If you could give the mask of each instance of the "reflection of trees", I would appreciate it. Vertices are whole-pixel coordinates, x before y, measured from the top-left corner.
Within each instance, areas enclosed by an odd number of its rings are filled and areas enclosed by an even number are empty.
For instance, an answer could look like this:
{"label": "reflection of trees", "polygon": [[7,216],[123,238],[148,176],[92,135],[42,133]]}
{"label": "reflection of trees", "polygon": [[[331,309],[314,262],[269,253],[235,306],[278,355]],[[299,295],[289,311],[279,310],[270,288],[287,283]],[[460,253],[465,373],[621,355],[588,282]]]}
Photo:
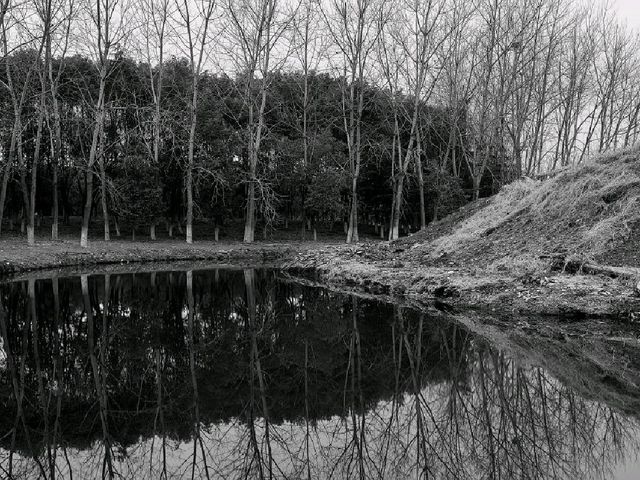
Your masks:
{"label": "reflection of trees", "polygon": [[[392,400],[402,414],[392,413],[391,417],[399,418],[403,428],[394,429],[394,443],[400,446],[396,459],[402,459],[392,471],[401,470],[407,477],[440,478],[608,478],[611,467],[621,460],[626,448],[636,449],[638,431],[635,420],[626,419],[608,407],[584,400],[537,368],[524,368],[503,354],[481,344],[473,345],[468,335],[443,337],[441,346],[450,361],[451,379],[436,386],[416,390],[416,374],[421,376],[419,351],[422,335],[409,335],[403,334],[407,358],[411,366],[411,383],[402,400]],[[460,340],[465,342],[464,355],[468,364],[464,371],[460,370],[461,359],[453,343]],[[422,315],[416,324],[418,333],[423,326]],[[397,308],[396,318],[403,323],[402,312]],[[386,458],[384,454],[374,458]],[[389,435],[388,427],[383,434]]]}
{"label": "reflection of trees", "polygon": [[102,304],[102,326],[99,345],[96,345],[96,329],[93,309],[96,302],[92,304],[89,291],[88,277],[84,274],[81,278],[81,285],[87,328],[88,352],[99,410],[98,414],[100,422],[104,454],[101,469],[101,477],[113,478],[115,473],[113,463],[112,439],[109,430],[109,406],[107,389],[106,370],[107,366],[105,359],[109,336],[107,321],[107,316],[109,301],[109,277],[105,276],[105,289]]}
{"label": "reflection of trees", "polygon": [[0,370],[0,409],[6,413],[0,420],[0,477],[67,478],[72,471],[88,477],[183,478],[601,478],[637,448],[638,431],[636,420],[580,395],[542,370],[507,356],[456,323],[405,309],[277,281],[273,272],[248,270],[207,273],[193,271],[58,279],[1,285],[0,331],[6,355],[6,370]]}

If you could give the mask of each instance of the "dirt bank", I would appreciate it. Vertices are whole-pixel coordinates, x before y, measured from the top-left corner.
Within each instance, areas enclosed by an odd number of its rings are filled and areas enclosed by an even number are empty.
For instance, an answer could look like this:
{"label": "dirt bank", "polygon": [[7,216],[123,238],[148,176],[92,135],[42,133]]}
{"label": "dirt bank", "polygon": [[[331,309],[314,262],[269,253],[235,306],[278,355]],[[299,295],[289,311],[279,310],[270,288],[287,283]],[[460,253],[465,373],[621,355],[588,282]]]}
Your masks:
{"label": "dirt bank", "polygon": [[316,244],[310,242],[304,243],[262,243],[250,244],[204,241],[188,245],[182,241],[174,240],[139,242],[116,240],[108,242],[100,241],[91,242],[89,248],[81,248],[76,239],[70,239],[58,241],[39,241],[33,246],[27,246],[22,238],[0,240],[0,274],[7,275],[39,270],[150,262],[161,263],[187,261],[202,261],[215,262],[223,264],[240,263],[248,264],[277,263],[298,253],[313,248]]}
{"label": "dirt bank", "polygon": [[392,244],[368,244],[355,247],[346,247],[304,251],[282,265],[293,269],[303,267],[314,269],[312,274],[302,271],[297,275],[322,284],[327,284],[356,292],[363,292],[377,295],[402,297],[413,303],[426,305],[435,302],[457,307],[481,310],[488,310],[504,313],[550,315],[577,318],[592,316],[607,316],[630,319],[640,318],[640,297],[636,295],[632,282],[599,275],[571,275],[558,272],[539,277],[521,276],[509,272],[497,273],[457,265],[439,266],[427,266],[404,261],[402,255],[403,251]]}
{"label": "dirt bank", "polygon": [[96,241],[87,249],[82,249],[75,241],[41,242],[29,248],[20,239],[0,242],[0,260],[3,277],[47,276],[46,270],[69,275],[100,269],[117,272],[179,268],[196,263],[196,268],[206,268],[215,265],[257,265],[288,268],[293,275],[340,289],[382,296],[400,297],[413,303],[431,306],[434,302],[454,306],[505,313],[559,315],[576,317],[604,315],[631,318],[640,315],[640,298],[635,295],[632,282],[600,276],[553,273],[540,277],[520,276],[511,272],[497,272],[457,264],[422,265],[406,259],[405,245],[387,242],[362,244],[355,246],[311,242],[287,243],[257,243],[249,245],[234,243],[197,242],[192,245],[177,241],[144,242],[114,241],[108,243]]}

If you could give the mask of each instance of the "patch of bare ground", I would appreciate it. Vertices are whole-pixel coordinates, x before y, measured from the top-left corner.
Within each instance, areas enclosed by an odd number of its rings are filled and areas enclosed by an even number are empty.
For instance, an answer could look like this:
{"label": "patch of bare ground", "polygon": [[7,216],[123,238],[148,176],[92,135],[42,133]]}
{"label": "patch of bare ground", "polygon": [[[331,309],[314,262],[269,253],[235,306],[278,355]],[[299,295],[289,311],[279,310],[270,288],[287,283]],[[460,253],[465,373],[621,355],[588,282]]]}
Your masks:
{"label": "patch of bare ground", "polygon": [[39,240],[35,246],[27,246],[22,238],[3,239],[0,243],[0,273],[6,274],[38,270],[113,265],[153,262],[160,263],[187,261],[212,261],[225,264],[234,263],[250,264],[277,263],[299,252],[318,247],[316,242],[260,242],[252,244],[207,241],[197,242],[190,245],[178,240],[142,241],[133,242],[128,240],[92,241],[88,248],[82,248],[76,240],[45,241]]}

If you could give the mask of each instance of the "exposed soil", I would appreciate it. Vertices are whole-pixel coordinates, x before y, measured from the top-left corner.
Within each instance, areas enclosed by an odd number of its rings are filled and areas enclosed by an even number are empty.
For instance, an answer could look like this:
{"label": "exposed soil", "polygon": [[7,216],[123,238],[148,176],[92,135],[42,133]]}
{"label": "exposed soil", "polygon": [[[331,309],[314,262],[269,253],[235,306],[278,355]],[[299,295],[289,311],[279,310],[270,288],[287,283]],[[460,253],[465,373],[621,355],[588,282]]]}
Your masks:
{"label": "exposed soil", "polygon": [[602,255],[597,256],[598,262],[614,266],[623,267],[633,266],[634,267],[640,267],[640,222],[635,222],[629,226],[628,234],[612,243],[611,247]]}
{"label": "exposed soil", "polygon": [[91,241],[89,248],[82,248],[76,239],[68,239],[57,241],[38,241],[35,246],[27,246],[23,239],[13,238],[0,241],[0,273],[6,275],[14,273],[23,273],[28,271],[74,267],[148,262],[211,261],[224,264],[237,263],[251,264],[281,261],[307,249],[312,249],[318,245],[312,242],[300,243],[288,243],[282,242],[246,244],[208,241],[196,242],[190,245],[178,240],[170,240],[135,242],[123,240],[101,241]]}
{"label": "exposed soil", "polygon": [[309,250],[284,263],[289,268],[305,267],[314,269],[313,279],[322,284],[337,285],[351,291],[405,298],[423,306],[437,302],[446,305],[511,314],[553,315],[576,319],[592,316],[607,316],[631,319],[640,318],[640,298],[636,294],[631,283],[603,276],[589,275],[573,275],[558,273],[540,277],[520,277],[509,272],[499,273],[483,272],[472,266],[449,265],[427,266],[407,261],[403,251],[394,245],[367,244],[356,247],[343,247],[336,251]]}

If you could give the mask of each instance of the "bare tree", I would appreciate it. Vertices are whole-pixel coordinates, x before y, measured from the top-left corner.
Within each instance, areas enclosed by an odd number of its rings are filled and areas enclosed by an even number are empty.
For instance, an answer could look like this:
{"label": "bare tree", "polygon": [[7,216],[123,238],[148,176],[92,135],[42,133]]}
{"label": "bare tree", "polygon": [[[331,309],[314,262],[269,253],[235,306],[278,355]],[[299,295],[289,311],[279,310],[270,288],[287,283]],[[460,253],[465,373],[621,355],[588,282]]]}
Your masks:
{"label": "bare tree", "polygon": [[[165,57],[165,45],[171,12],[170,10],[171,0],[162,0],[158,1],[144,0],[144,6],[141,10],[143,37],[143,54],[149,69],[148,75],[149,87],[151,92],[153,107],[152,132],[152,141],[149,148],[151,161],[158,166],[161,146],[162,120],[162,99],[164,83]],[[150,228],[150,236],[152,240],[156,240],[156,222],[153,218]]]}
{"label": "bare tree", "polygon": [[[15,95],[11,78],[11,71],[8,57],[10,52],[8,34],[9,24],[13,22],[8,16],[13,6],[11,0],[3,0],[0,6],[0,24],[2,28],[2,52],[7,74],[7,81],[3,86],[9,91],[14,109],[14,114],[16,109],[15,101]],[[0,193],[0,231],[1,233],[7,189],[16,147],[17,137],[21,130],[20,124],[18,123],[19,117],[15,116],[12,132],[9,152],[8,156],[3,150],[4,163],[3,168],[2,183]],[[22,111],[22,101],[18,111]],[[22,88],[26,90],[26,83]],[[20,98],[24,98],[23,94]]]}
{"label": "bare tree", "polygon": [[181,27],[186,33],[186,51],[189,60],[191,77],[191,97],[189,103],[189,136],[187,148],[187,162],[185,176],[185,184],[187,205],[186,220],[186,242],[190,244],[193,242],[193,211],[194,207],[193,192],[193,180],[195,164],[194,152],[197,121],[198,93],[199,81],[204,62],[207,57],[206,48],[210,38],[210,29],[216,5],[215,0],[205,0],[199,1],[194,4],[188,0],[176,1],[177,10],[181,21]]}
{"label": "bare tree", "polygon": [[[38,47],[37,52],[28,68],[20,90],[16,87],[13,75],[13,70],[9,57],[8,34],[9,36],[7,21],[18,23],[19,19],[8,19],[6,15],[8,8],[8,4],[2,13],[3,25],[2,37],[5,60],[6,82],[3,82],[9,94],[14,112],[14,123],[8,157],[4,175],[0,202],[3,209],[6,196],[6,190],[14,155],[17,155],[17,162],[20,168],[20,179],[25,215],[28,216],[27,239],[29,245],[33,245],[35,241],[35,204],[37,169],[40,153],[40,147],[44,122],[44,104],[46,89],[43,76],[41,58],[51,24],[50,17],[43,22],[43,34],[36,39]],[[39,74],[41,86],[37,111],[37,129],[35,149],[32,159],[31,170],[31,185],[27,185],[27,167],[24,160],[22,135],[24,126],[22,116],[32,76],[35,72]]]}
{"label": "bare tree", "polygon": [[106,174],[104,166],[104,144],[105,102],[107,78],[113,69],[112,61],[108,58],[117,49],[122,47],[122,42],[126,39],[129,32],[126,22],[126,16],[128,8],[128,0],[96,0],[86,6],[89,24],[92,32],[92,41],[99,79],[98,92],[93,104],[94,110],[94,125],[86,172],[86,192],[80,243],[82,247],[88,247],[88,237],[89,225],[93,201],[93,170],[95,163],[99,161],[101,185],[101,201],[104,225],[104,237],[106,241],[110,240],[109,219],[106,194]]}
{"label": "bare tree", "polygon": [[501,28],[504,12],[501,0],[481,0],[479,7],[479,23],[474,33],[472,43],[468,44],[474,76],[471,95],[467,99],[467,114],[471,119],[466,136],[466,141],[462,142],[463,157],[473,183],[473,200],[478,199],[480,194],[480,185],[487,168],[490,157],[502,152],[502,141],[499,116],[496,112],[500,110],[503,103],[501,98],[497,97],[500,93],[499,82],[496,78],[500,63],[500,57],[508,53],[500,48],[501,35]]}
{"label": "bare tree", "polygon": [[265,117],[268,92],[272,74],[278,61],[275,57],[275,50],[291,20],[291,16],[283,14],[278,0],[243,0],[237,1],[227,0],[226,8],[229,18],[228,41],[228,50],[237,73],[241,80],[243,105],[248,115],[246,139],[248,169],[246,210],[243,242],[253,242],[255,238],[255,229],[258,201],[262,199],[262,211],[266,212],[273,207],[268,204],[270,195],[267,186],[258,177],[258,168],[263,140],[266,133]]}
{"label": "bare tree", "polygon": [[75,13],[75,0],[58,0],[51,12],[54,19],[54,25],[58,25],[62,30],[58,41],[59,54],[58,58],[59,64],[58,70],[54,72],[53,61],[53,40],[57,28],[53,28],[46,42],[45,51],[45,64],[49,67],[47,71],[51,105],[48,115],[52,171],[52,227],[51,236],[53,240],[57,240],[59,235],[59,210],[58,177],[59,164],[62,160],[62,132],[59,93],[59,88],[63,67],[63,60],[68,49],[70,35]]}
{"label": "bare tree", "polygon": [[[43,146],[42,141],[47,113],[48,95],[49,91],[55,92],[52,71],[52,29],[55,28],[54,22],[57,13],[62,6],[52,0],[35,0],[34,7],[41,25],[42,34],[37,62],[40,82],[40,93],[38,102],[36,124],[36,134],[34,150],[31,167],[31,177],[28,200],[25,204],[28,211],[27,240],[30,245],[35,244],[35,211],[38,167]],[[22,181],[23,189],[26,189],[26,182],[22,174]],[[57,208],[57,195],[54,195],[54,208]],[[55,137],[59,138],[57,130]],[[54,96],[54,102],[58,99]],[[54,152],[59,153],[58,148]],[[56,237],[57,235],[57,224],[56,226]],[[68,38],[68,34],[64,36]],[[40,58],[44,54],[44,58]]]}
{"label": "bare tree", "polygon": [[364,93],[366,78],[368,73],[370,57],[377,43],[386,15],[386,0],[358,0],[351,2],[336,0],[329,0],[320,6],[327,29],[334,44],[338,48],[342,62],[342,73],[346,82],[343,94],[343,123],[347,139],[350,179],[350,210],[346,243],[359,242],[358,225],[358,183],[362,161],[362,118],[364,107]]}
{"label": "bare tree", "polygon": [[301,234],[304,239],[308,221],[305,203],[308,175],[308,170],[314,154],[314,131],[312,127],[312,95],[310,83],[310,77],[318,67],[320,58],[321,38],[316,23],[317,18],[319,14],[316,1],[311,0],[304,0],[293,19],[293,51],[301,68],[302,77],[302,106],[301,131],[303,146],[301,193],[302,207],[302,221]]}
{"label": "bare tree", "polygon": [[[438,0],[413,0],[404,5],[393,20],[380,27],[384,33],[380,38],[383,61],[385,76],[391,92],[394,97],[404,84],[411,92],[411,106],[407,108],[394,109],[394,127],[398,151],[395,172],[393,186],[393,198],[389,241],[399,238],[399,227],[402,210],[404,183],[411,161],[419,157],[418,138],[421,106],[429,102],[440,74],[441,66],[434,64],[440,49],[448,34],[441,26],[446,24],[440,21],[445,11],[445,2]],[[407,118],[409,125],[409,141],[404,145],[400,134],[398,114]],[[420,205],[421,228],[426,227],[426,219],[423,196]],[[393,63],[388,61],[389,52],[395,43]],[[394,98],[391,103],[398,106]]]}

